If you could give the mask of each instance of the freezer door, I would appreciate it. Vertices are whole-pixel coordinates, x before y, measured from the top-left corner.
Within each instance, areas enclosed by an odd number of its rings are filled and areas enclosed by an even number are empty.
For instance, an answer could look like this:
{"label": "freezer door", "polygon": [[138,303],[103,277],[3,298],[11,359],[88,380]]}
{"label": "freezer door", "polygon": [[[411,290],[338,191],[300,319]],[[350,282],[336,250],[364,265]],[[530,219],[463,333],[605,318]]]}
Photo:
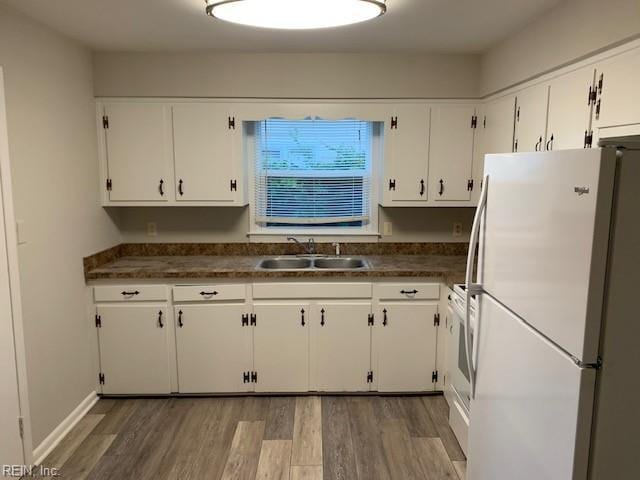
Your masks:
{"label": "freezer door", "polygon": [[478,325],[477,375],[476,396],[472,399],[469,437],[468,480],[569,480],[586,479],[588,459],[589,435],[595,384],[595,371],[578,367],[568,356],[487,295],[482,295],[480,301],[480,321]]}
{"label": "freezer door", "polygon": [[485,164],[485,175],[489,176],[486,212],[480,234],[479,281],[485,290],[539,331],[572,355],[585,363],[594,363],[597,357],[615,164],[615,150],[587,149],[554,152],[488,155]]}

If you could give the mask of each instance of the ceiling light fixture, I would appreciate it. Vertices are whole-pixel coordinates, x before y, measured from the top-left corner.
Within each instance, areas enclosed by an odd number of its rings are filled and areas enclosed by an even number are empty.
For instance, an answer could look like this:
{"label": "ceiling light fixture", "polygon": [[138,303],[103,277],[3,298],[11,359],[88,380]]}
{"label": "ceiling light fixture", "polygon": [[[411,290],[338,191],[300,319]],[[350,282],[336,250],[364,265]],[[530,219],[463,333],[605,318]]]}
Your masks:
{"label": "ceiling light fixture", "polygon": [[234,23],[258,27],[282,29],[313,29],[342,26],[366,21],[382,15],[386,12],[386,0],[206,0],[206,13],[213,17]]}

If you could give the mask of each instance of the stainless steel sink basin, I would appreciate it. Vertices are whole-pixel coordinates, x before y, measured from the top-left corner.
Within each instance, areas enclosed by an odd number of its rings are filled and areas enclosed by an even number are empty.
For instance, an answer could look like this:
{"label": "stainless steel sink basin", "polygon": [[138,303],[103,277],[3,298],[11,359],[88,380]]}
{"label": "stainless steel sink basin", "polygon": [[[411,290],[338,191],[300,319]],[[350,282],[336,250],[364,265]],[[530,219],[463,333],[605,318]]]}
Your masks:
{"label": "stainless steel sink basin", "polygon": [[261,260],[258,267],[264,269],[283,270],[304,269],[312,267],[312,261],[307,258],[301,258],[296,257],[292,258],[273,258]]}
{"label": "stainless steel sink basin", "polygon": [[366,268],[367,266],[366,262],[362,259],[358,258],[322,258],[314,260],[314,266],[319,269],[333,269],[348,270]]}

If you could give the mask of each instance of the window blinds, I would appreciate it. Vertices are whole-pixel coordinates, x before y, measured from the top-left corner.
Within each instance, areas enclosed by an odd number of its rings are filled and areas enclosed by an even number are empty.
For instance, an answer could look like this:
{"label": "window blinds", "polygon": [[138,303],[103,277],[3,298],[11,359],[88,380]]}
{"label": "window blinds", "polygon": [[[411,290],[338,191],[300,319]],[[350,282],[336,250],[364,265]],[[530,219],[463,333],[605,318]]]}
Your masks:
{"label": "window blinds", "polygon": [[256,222],[266,226],[288,225],[309,226],[359,226],[369,222],[370,214],[371,161],[373,123],[359,120],[326,120],[310,118],[301,120],[271,119],[256,122],[255,139],[255,192]]}

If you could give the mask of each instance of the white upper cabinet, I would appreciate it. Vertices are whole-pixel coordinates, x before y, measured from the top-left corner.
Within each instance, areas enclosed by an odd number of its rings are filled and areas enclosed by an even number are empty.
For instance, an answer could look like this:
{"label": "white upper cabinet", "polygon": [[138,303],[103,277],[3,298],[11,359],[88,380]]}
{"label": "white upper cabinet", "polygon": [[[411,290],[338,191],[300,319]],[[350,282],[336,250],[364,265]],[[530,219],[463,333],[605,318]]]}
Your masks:
{"label": "white upper cabinet", "polygon": [[427,186],[428,178],[429,148],[430,118],[430,107],[425,104],[399,104],[395,106],[394,113],[389,122],[385,122],[385,140],[384,167],[385,175],[382,181],[383,199],[383,205],[392,206],[398,202],[426,202],[428,198]]}
{"label": "white upper cabinet", "polygon": [[103,153],[105,162],[103,168],[105,172],[104,184],[107,194],[106,200],[112,202],[132,201],[137,202],[166,202],[173,196],[170,172],[171,160],[171,112],[167,105],[155,103],[132,102],[128,103],[109,103],[104,105],[100,120],[104,134],[103,140],[104,146]]}
{"label": "white upper cabinet", "polygon": [[574,149],[585,147],[585,139],[590,129],[592,107],[591,94],[593,90],[594,74],[594,67],[586,67],[561,76],[550,82],[549,105],[547,135],[544,149],[549,150]]}
{"label": "white upper cabinet", "polygon": [[517,93],[516,98],[516,114],[514,144],[514,151],[521,152],[530,152],[543,150],[546,142],[546,132],[549,89],[547,82],[542,84],[535,85]]}
{"label": "white upper cabinet", "polygon": [[473,187],[472,176],[474,132],[477,122],[475,106],[469,105],[434,105],[431,110],[431,132],[429,172],[429,185],[430,197],[436,201],[469,201]]}
{"label": "white upper cabinet", "polygon": [[231,111],[231,105],[218,103],[186,103],[173,106],[173,125],[175,176],[175,197],[177,201],[216,202],[232,202],[238,197],[240,188],[238,166],[235,161],[234,151],[236,130],[235,119]]}
{"label": "white upper cabinet", "polygon": [[514,129],[515,95],[507,95],[487,102],[479,107],[477,117],[477,128],[475,132],[474,147],[472,200],[476,203],[480,193],[483,178],[484,156],[488,154],[512,152],[514,141]]}
{"label": "white upper cabinet", "polygon": [[[597,95],[594,118],[594,130],[607,127],[622,127],[640,123],[640,96],[637,89],[640,84],[640,49],[634,49],[596,65],[596,81]],[[628,132],[638,134],[638,128]]]}

